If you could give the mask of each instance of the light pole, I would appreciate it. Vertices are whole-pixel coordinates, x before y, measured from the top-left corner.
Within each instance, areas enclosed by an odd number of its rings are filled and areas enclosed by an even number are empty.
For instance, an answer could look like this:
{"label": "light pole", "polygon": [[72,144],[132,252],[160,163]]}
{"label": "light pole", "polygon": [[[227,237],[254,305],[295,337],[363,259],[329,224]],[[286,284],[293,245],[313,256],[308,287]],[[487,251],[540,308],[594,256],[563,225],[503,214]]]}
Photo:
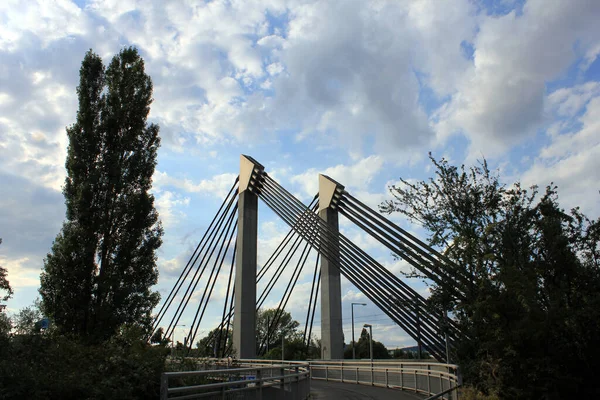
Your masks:
{"label": "light pole", "polygon": [[357,305],[365,306],[368,304],[364,303],[351,303],[351,307],[352,323],[352,348],[353,360],[354,360],[356,355],[355,352],[355,343],[354,324],[354,312],[353,314],[354,306]]}
{"label": "light pole", "polygon": [[364,324],[364,327],[367,328],[368,326],[369,330],[369,337],[370,355],[371,363],[373,363],[373,349],[372,330],[372,325],[370,324]]}
{"label": "light pole", "polygon": [[171,333],[171,342],[172,344],[171,357],[173,356],[174,348],[174,344],[173,337],[176,336],[175,333],[177,327],[185,327],[186,325],[182,324],[184,325],[175,325]]}

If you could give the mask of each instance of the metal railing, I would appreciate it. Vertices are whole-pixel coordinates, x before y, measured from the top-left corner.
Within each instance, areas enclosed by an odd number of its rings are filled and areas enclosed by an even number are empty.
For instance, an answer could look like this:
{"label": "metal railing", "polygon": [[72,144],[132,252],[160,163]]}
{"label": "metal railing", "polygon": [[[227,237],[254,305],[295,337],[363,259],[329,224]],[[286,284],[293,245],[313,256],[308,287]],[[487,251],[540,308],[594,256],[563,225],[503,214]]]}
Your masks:
{"label": "metal railing", "polygon": [[457,387],[461,384],[457,365],[423,362],[357,361],[312,361],[310,364],[311,378],[324,380],[384,387],[412,391],[441,399],[458,399]]}
{"label": "metal railing", "polygon": [[178,372],[166,372],[161,375],[161,400],[172,399],[182,400],[193,399],[255,399],[259,400],[286,399],[302,400],[308,398],[310,391],[310,375],[308,363],[297,362],[273,363],[263,360],[243,360],[236,363],[239,368],[229,368],[226,363],[214,363],[209,370]]}

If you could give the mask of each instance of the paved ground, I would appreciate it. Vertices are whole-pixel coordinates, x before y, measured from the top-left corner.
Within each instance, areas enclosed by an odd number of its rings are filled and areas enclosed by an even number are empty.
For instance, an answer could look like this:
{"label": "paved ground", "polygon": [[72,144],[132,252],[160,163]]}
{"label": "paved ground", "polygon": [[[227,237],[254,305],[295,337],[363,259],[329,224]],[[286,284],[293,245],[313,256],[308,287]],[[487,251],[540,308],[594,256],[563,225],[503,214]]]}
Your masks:
{"label": "paved ground", "polygon": [[364,400],[368,399],[375,400],[422,400],[424,397],[409,392],[379,387],[375,387],[364,385],[317,380],[311,380],[311,391],[312,399],[317,400],[341,400],[345,399],[356,400]]}

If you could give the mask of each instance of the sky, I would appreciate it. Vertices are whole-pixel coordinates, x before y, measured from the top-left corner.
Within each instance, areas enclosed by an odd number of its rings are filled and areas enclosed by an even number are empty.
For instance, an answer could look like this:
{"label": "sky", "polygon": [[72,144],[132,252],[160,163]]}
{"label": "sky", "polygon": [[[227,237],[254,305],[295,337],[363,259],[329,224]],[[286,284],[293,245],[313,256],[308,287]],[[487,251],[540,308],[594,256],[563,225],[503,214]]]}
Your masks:
{"label": "sky", "polygon": [[[11,313],[35,301],[43,261],[66,216],[61,190],[65,177],[64,162],[68,143],[65,128],[76,120],[78,72],[85,53],[91,47],[106,63],[125,46],[137,46],[154,84],[154,101],[148,121],[160,124],[162,143],[152,189],[165,231],[164,243],[157,255],[161,275],[156,290],[167,294],[238,173],[240,154],[249,154],[265,166],[266,171],[306,204],[318,190],[318,173],[325,173],[345,185],[348,191],[374,208],[391,196],[387,188],[401,178],[417,180],[432,176],[428,153],[471,166],[484,156],[506,183],[557,184],[564,209],[578,206],[593,219],[600,215],[600,2],[596,0],[542,0],[368,1],[256,0],[172,1],[3,0],[0,4],[0,238],[0,265],[6,268],[16,296],[7,303]],[[373,305],[355,308],[356,328],[372,322],[374,338],[391,347],[409,346],[415,342]],[[288,229],[263,203],[259,209],[259,264],[265,261]],[[397,274],[407,268],[363,232],[342,219],[341,231]],[[307,268],[288,308],[296,320],[304,321],[311,276]],[[370,302],[343,279],[343,325],[347,343],[350,337],[350,302]],[[226,285],[221,281],[200,335],[215,326]],[[426,232],[395,215],[392,220],[424,239]],[[425,296],[428,287],[421,281],[406,280]],[[266,304],[276,305],[278,291]]]}

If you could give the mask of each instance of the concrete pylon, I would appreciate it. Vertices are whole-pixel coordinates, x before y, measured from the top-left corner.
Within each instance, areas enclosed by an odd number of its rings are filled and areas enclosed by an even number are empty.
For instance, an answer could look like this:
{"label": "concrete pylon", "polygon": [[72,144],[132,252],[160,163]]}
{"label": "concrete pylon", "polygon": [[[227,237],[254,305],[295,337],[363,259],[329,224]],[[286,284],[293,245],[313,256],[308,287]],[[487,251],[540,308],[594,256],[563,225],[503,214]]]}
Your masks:
{"label": "concrete pylon", "polygon": [[[340,266],[336,262],[325,257],[321,257],[321,356],[323,360],[343,359],[343,340],[341,294]],[[339,221],[337,204],[345,187],[324,175],[319,175],[319,215],[336,235],[339,231]],[[339,260],[338,236],[328,237],[322,236],[321,240],[326,243],[333,244],[331,255]]]}
{"label": "concrete pylon", "polygon": [[233,337],[233,345],[239,359],[254,359],[256,355],[256,283],[257,261],[257,240],[258,206],[257,184],[264,169],[262,165],[249,156],[241,155],[240,160],[239,194],[238,203],[238,220],[235,289],[235,303]]}

